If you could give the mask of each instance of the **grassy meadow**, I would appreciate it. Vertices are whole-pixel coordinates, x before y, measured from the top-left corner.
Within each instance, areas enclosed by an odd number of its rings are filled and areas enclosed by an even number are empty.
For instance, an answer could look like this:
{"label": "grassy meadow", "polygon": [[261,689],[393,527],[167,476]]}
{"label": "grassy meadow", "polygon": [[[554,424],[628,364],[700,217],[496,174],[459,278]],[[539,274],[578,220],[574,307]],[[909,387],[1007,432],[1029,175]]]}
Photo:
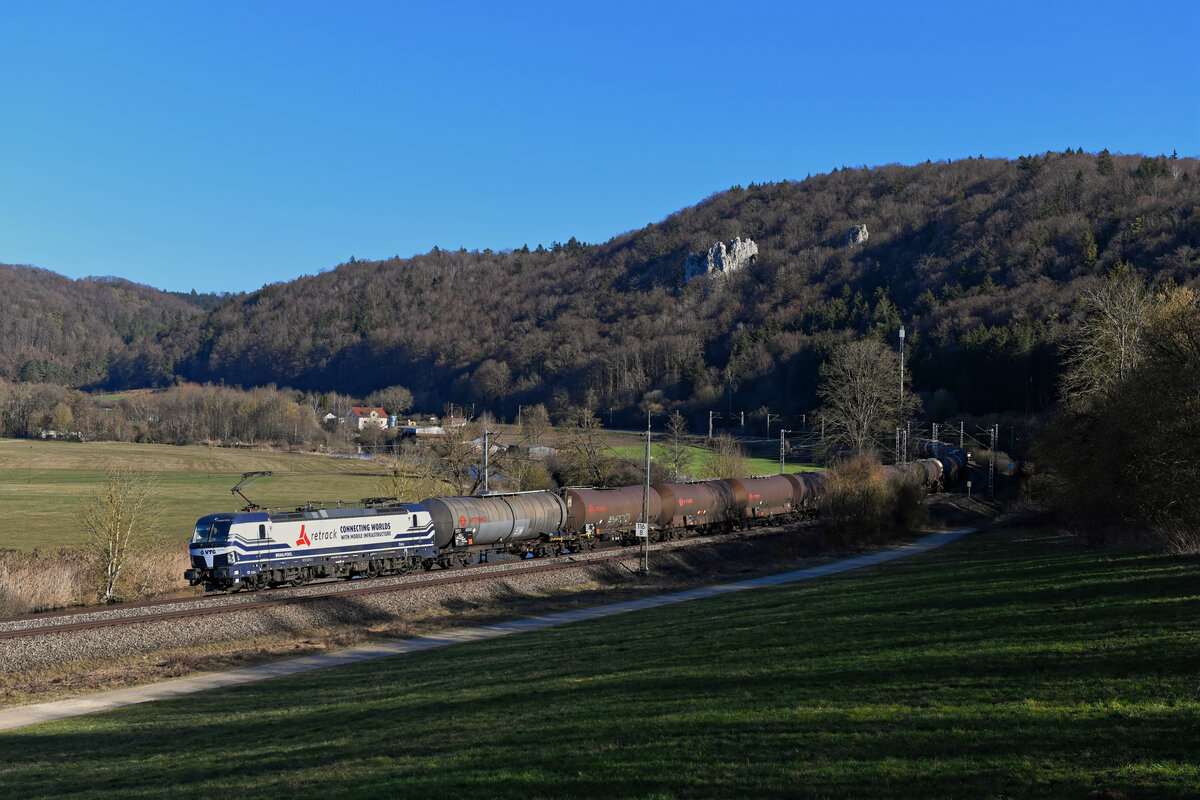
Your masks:
{"label": "grassy meadow", "polygon": [[1200,600],[1195,559],[1085,549],[1048,531],[981,533],[931,553],[844,576],[715,598],[220,691],[0,734],[0,784],[9,796],[142,797],[181,796],[600,798],[966,798],[1079,798],[1106,787],[1138,799],[1195,797],[1200,781]]}
{"label": "grassy meadow", "polygon": [[[779,473],[779,458],[748,457],[749,475],[770,475]],[[610,448],[613,453],[638,465],[643,465],[645,460],[645,443],[637,445],[615,445]],[[687,446],[691,459],[689,471],[697,475],[712,455],[711,451],[695,446]],[[794,473],[815,470],[816,466],[787,460],[785,464],[786,473]],[[651,442],[651,459],[661,462],[667,458],[662,446]]]}
{"label": "grassy meadow", "polygon": [[138,468],[158,479],[164,510],[162,534],[164,541],[186,541],[197,518],[207,513],[240,509],[245,503],[230,492],[243,472],[269,470],[276,473],[244,490],[251,499],[263,506],[295,506],[307,501],[353,501],[378,494],[376,483],[382,467],[366,459],[236,449],[123,443],[80,443],[0,438],[0,503],[10,524],[0,526],[0,547],[27,550],[39,547],[72,546],[81,543],[74,517],[81,498],[103,481],[109,468]]}

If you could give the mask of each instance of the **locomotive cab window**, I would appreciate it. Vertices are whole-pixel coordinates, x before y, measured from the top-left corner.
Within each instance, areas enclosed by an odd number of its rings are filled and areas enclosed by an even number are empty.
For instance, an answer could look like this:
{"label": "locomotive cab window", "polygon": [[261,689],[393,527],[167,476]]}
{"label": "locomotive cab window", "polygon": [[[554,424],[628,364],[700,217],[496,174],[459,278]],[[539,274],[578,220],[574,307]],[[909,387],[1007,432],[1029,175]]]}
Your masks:
{"label": "locomotive cab window", "polygon": [[190,543],[196,544],[208,544],[223,543],[227,541],[231,523],[230,519],[221,521],[205,521],[197,523]]}
{"label": "locomotive cab window", "polygon": [[261,523],[259,526],[259,538],[263,539],[267,538],[266,525]]}

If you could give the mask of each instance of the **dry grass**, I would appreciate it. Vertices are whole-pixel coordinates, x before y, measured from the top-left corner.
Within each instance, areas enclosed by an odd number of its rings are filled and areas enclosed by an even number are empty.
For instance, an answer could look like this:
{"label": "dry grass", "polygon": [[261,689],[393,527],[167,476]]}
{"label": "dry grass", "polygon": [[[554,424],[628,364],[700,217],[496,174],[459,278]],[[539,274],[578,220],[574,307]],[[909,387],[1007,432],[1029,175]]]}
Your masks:
{"label": "dry grass", "polygon": [[132,555],[123,572],[122,580],[118,587],[123,600],[150,599],[166,595],[189,586],[188,582],[183,578],[183,574],[190,564],[188,551],[175,547],[152,547],[140,551]]}
{"label": "dry grass", "polygon": [[[99,560],[82,550],[73,548],[58,548],[29,551],[0,550],[0,616],[10,616],[49,611],[99,602]],[[172,547],[151,547],[133,554],[124,569],[118,588],[120,600],[129,601],[163,596],[188,585],[182,576],[188,565],[187,551]]]}
{"label": "dry grass", "polygon": [[1170,525],[1161,525],[1156,528],[1153,539],[1160,543],[1162,552],[1172,555],[1193,555],[1200,554],[1200,530],[1180,523]]}
{"label": "dry grass", "polygon": [[0,615],[15,615],[47,611],[81,604],[89,600],[94,601],[97,593],[89,587],[96,586],[89,577],[95,568],[94,560],[82,551],[68,548],[47,550],[40,549],[29,552],[6,550],[0,551]]}

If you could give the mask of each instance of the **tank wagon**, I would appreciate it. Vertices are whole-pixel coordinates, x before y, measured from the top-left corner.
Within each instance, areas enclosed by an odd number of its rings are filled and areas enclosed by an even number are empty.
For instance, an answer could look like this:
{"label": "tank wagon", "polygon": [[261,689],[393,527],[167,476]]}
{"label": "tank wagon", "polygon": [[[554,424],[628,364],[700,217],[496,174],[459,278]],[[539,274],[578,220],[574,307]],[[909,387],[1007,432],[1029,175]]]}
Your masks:
{"label": "tank wagon", "polygon": [[802,509],[805,496],[807,492],[807,486],[798,476],[785,474],[737,479],[729,479],[725,481],[734,492],[734,511],[740,518],[750,520],[787,515]]}
{"label": "tank wagon", "polygon": [[436,545],[442,552],[441,565],[465,564],[475,552],[502,551],[522,555],[530,553],[536,556],[561,553],[564,548],[567,513],[567,504],[556,493],[545,491],[488,495],[480,497],[443,497],[424,500],[422,504],[432,516]]}
{"label": "tank wagon", "polygon": [[966,467],[966,453],[959,447],[942,443],[935,440],[923,439],[917,439],[914,443],[917,454],[925,459],[935,461],[940,465],[940,470],[937,480],[928,483],[932,486],[943,487],[957,482],[962,476]]}
{"label": "tank wagon", "polygon": [[562,492],[568,510],[567,531],[572,537],[591,543],[607,540],[629,542],[633,539],[634,524],[643,520],[643,504],[648,504],[649,520],[657,520],[662,514],[662,498],[653,488],[647,493],[644,485],[610,489],[568,488]]}

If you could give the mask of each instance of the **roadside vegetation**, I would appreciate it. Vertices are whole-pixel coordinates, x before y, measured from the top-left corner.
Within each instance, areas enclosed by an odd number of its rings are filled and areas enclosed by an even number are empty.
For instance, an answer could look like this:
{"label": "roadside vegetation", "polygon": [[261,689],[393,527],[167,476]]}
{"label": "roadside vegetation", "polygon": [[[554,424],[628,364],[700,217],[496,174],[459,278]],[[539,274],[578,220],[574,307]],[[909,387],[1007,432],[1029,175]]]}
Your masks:
{"label": "roadside vegetation", "polygon": [[820,511],[822,526],[832,545],[843,547],[859,547],[875,545],[919,532],[929,519],[925,488],[914,478],[887,480],[879,463],[868,456],[860,455],[840,460],[828,470],[821,490]]}
{"label": "roadside vegetation", "polygon": [[1072,346],[1060,409],[1042,433],[1035,459],[1038,472],[1033,499],[1047,504],[1065,524],[1099,542],[1115,541],[1181,552],[1200,553],[1200,494],[1196,490],[1200,448],[1200,300],[1191,289],[1167,284],[1149,288],[1142,276],[1123,263],[1114,269],[1101,287],[1082,298],[1089,317]]}
{"label": "roadside vegetation", "polygon": [[[1200,776],[1190,732],[1200,711],[1200,643],[1194,622],[1199,610],[1190,560],[1084,547],[1052,530],[983,533],[925,556],[838,578],[684,604],[174,700],[0,734],[0,783],[15,796],[277,795],[319,797],[399,792],[419,796],[560,797],[969,797],[1084,798],[1093,790],[1114,790],[1142,800],[1192,797]],[[219,726],[220,736],[204,735],[205,725]]]}

